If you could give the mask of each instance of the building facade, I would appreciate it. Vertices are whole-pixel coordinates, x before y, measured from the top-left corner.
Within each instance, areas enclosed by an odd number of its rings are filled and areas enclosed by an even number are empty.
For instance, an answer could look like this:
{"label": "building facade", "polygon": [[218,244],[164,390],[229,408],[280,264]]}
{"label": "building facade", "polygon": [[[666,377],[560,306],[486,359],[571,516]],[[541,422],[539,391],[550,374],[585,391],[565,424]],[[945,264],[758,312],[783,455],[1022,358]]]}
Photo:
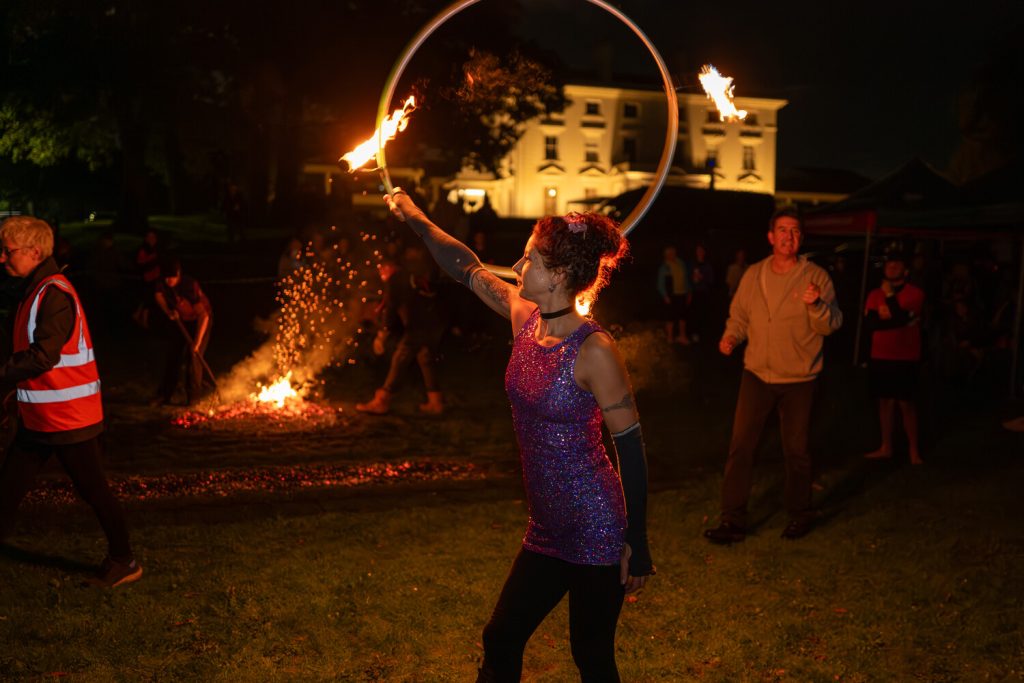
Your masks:
{"label": "building facade", "polygon": [[[488,202],[500,217],[533,218],[597,206],[602,200],[651,183],[663,150],[667,118],[664,93],[659,89],[639,89],[566,84],[566,110],[549,118],[529,120],[515,149],[504,159],[498,176],[465,169],[444,186],[448,200],[474,212]],[[713,103],[702,94],[679,95],[679,134],[668,184],[774,194],[776,177],[777,113],[788,103],[780,99],[736,98],[737,107],[749,112],[745,121],[722,123]]]}

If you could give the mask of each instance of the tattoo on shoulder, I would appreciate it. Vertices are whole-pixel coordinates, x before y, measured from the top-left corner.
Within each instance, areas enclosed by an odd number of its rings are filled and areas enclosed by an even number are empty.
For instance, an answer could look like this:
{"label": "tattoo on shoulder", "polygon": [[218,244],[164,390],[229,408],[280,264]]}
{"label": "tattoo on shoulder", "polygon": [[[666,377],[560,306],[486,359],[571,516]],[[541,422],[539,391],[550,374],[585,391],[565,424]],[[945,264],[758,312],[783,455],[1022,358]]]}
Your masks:
{"label": "tattoo on shoulder", "polygon": [[620,409],[627,409],[631,410],[635,409],[635,403],[631,394],[627,392],[619,402],[602,408],[602,412],[606,413]]}

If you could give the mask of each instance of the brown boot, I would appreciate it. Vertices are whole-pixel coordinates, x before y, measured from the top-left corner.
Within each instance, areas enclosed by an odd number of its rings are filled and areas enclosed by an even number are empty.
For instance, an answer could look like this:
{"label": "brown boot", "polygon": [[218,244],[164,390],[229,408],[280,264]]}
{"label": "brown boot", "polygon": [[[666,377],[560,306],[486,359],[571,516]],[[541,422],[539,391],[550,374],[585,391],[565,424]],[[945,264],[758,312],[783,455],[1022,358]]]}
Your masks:
{"label": "brown boot", "polygon": [[425,414],[436,415],[442,414],[444,410],[443,399],[442,393],[438,391],[428,391],[427,394],[428,399],[427,402],[419,405],[419,410]]}
{"label": "brown boot", "polygon": [[382,415],[389,412],[391,393],[385,389],[381,388],[376,390],[372,400],[366,403],[357,403],[355,407],[357,411],[378,415]]}

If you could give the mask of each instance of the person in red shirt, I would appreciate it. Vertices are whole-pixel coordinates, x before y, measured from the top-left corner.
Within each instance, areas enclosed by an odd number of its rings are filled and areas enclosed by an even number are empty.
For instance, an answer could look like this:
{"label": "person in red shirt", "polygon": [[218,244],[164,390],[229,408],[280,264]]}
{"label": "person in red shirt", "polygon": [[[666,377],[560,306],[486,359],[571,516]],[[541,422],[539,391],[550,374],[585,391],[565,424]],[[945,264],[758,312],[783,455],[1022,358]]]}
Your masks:
{"label": "person in red shirt", "polygon": [[[208,344],[212,325],[212,309],[209,300],[197,281],[181,272],[181,264],[176,257],[168,256],[161,260],[161,277],[157,283],[154,296],[156,304],[166,317],[167,322],[163,326],[163,334],[166,344],[166,360],[163,377],[154,404],[169,405],[178,385],[184,356],[187,369],[185,383],[187,405],[191,406],[200,398],[203,376],[202,358]],[[179,320],[193,346],[189,348],[184,335],[178,324]]]}
{"label": "person in red shirt", "polygon": [[910,459],[914,465],[922,464],[918,443],[918,418],[914,400],[917,388],[918,368],[922,348],[920,321],[925,297],[923,290],[906,281],[907,274],[906,259],[901,253],[887,254],[884,269],[884,278],[880,287],[870,292],[865,303],[865,321],[872,334],[869,366],[869,387],[871,395],[878,399],[882,443],[878,449],[864,456],[870,459],[890,458],[893,453],[893,433],[895,418],[895,407],[899,406],[904,430],[907,436]]}

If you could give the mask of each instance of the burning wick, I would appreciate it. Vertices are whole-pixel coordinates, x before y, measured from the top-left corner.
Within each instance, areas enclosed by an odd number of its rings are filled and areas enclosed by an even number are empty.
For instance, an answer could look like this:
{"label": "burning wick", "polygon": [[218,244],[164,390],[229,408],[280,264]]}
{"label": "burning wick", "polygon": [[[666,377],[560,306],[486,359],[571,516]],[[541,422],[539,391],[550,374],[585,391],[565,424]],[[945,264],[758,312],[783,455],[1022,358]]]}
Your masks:
{"label": "burning wick", "polygon": [[289,399],[300,399],[299,394],[290,386],[291,370],[285,376],[280,378],[269,386],[257,385],[261,388],[259,394],[251,394],[249,398],[258,403],[274,403],[277,409],[283,408],[285,403]]}
{"label": "burning wick", "polygon": [[703,67],[699,77],[702,86],[708,98],[714,101],[721,121],[737,121],[745,119],[747,112],[743,110],[738,110],[733,102],[733,78],[721,75],[716,68],[709,64]]}
{"label": "burning wick", "polygon": [[408,117],[416,108],[415,96],[410,96],[400,109],[396,109],[390,116],[386,117],[380,127],[365,141],[339,159],[339,164],[346,172],[354,172],[376,156],[382,144],[394,139],[397,133],[405,130],[409,121]]}

